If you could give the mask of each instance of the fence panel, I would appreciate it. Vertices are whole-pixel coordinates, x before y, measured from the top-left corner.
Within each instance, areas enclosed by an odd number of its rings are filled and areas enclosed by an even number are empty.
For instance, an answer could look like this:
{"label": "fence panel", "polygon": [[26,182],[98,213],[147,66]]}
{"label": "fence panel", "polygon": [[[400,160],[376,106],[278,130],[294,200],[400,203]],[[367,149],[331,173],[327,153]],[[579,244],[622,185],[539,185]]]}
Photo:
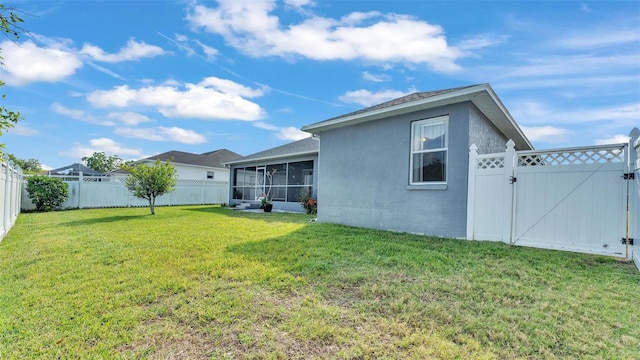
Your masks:
{"label": "fence panel", "polygon": [[[128,191],[122,179],[103,177],[98,178],[88,177],[67,177],[62,178],[69,186],[69,198],[62,204],[61,208],[95,208],[118,207],[143,207],[148,206],[147,200],[136,198]],[[224,181],[198,180],[178,180],[174,191],[156,198],[156,206],[173,205],[187,205],[218,204],[228,202],[228,183]],[[22,197],[22,209],[29,210],[35,209],[25,190]]]}
{"label": "fence panel", "polygon": [[632,152],[637,155],[638,149],[632,151],[624,144],[547,150],[543,151],[515,151],[509,143],[505,153],[478,155],[474,147],[470,148],[467,236],[471,240],[492,240],[527,246],[628,257],[632,254],[633,246],[626,247],[622,239],[625,233],[626,207],[626,184],[633,188],[629,212],[633,234],[639,237],[640,226],[637,222],[640,215],[640,192],[637,180],[632,184],[622,179],[627,167],[627,158]]}
{"label": "fence panel", "polygon": [[20,212],[20,201],[22,189],[23,175],[20,168],[12,166],[6,157],[0,160],[0,219],[0,242],[3,239],[13,226]]}
{"label": "fence panel", "polygon": [[509,233],[505,233],[506,219],[510,218],[510,212],[511,206],[506,206],[510,200],[506,191],[505,179],[509,173],[506,168],[506,153],[477,155],[474,148],[470,157],[468,201],[468,214],[467,239],[473,239],[509,242]]}

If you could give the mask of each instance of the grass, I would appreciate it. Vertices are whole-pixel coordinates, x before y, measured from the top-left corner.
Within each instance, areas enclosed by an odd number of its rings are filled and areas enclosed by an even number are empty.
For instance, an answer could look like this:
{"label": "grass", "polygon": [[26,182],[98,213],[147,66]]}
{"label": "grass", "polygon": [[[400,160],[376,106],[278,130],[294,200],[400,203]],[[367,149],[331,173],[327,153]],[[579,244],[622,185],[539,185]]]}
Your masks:
{"label": "grass", "polygon": [[291,359],[326,358],[363,359],[441,358],[446,359],[566,358],[633,359],[640,355],[640,313],[636,305],[640,287],[640,275],[632,264],[605,257],[506,246],[498,243],[470,242],[307,222],[310,216],[298,214],[236,212],[218,207],[160,207],[154,217],[145,208],[85,210],[21,214],[14,228],[0,245],[0,359],[58,358],[77,359]]}

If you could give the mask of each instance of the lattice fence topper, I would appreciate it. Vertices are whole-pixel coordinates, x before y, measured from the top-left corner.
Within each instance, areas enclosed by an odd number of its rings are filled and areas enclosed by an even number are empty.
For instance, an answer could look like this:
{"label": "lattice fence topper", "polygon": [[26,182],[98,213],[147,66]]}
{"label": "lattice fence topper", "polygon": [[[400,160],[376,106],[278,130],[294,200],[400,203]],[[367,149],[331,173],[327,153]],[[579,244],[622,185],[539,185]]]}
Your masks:
{"label": "lattice fence topper", "polygon": [[477,158],[476,161],[476,169],[489,169],[504,168],[504,156],[497,156],[495,157]]}
{"label": "lattice fence topper", "polygon": [[539,166],[544,165],[548,166],[569,165],[594,164],[613,163],[619,163],[624,161],[624,152],[622,148],[615,148],[574,150],[568,151],[546,152],[539,152],[523,154],[518,154],[518,166],[524,167],[529,166]]}

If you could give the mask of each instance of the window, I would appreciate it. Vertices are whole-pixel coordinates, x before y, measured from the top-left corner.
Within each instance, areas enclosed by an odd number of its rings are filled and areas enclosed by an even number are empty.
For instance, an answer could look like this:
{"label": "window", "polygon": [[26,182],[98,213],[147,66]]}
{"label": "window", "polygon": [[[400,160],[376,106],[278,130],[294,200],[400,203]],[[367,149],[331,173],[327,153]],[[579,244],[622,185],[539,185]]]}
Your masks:
{"label": "window", "polygon": [[448,131],[448,116],[440,117],[412,122],[411,137],[412,140],[410,166],[411,166],[410,185],[422,184],[445,183],[447,179],[447,174],[446,167],[447,163]]}
{"label": "window", "polygon": [[207,176],[206,178],[210,180],[214,180],[214,172],[212,171],[207,171]]}

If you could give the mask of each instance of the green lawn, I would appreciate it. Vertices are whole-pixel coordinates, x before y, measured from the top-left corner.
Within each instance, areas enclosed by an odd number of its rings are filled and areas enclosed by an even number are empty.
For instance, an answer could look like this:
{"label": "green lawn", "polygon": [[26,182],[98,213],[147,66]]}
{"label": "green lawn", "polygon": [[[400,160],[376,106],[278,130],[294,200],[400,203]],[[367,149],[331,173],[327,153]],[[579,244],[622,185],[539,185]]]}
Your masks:
{"label": "green lawn", "polygon": [[640,275],[633,265],[613,258],[512,247],[503,244],[444,239],[308,222],[308,214],[246,213],[211,206],[158,208],[155,216],[147,215],[147,208],[107,209],[22,214],[8,236],[0,244],[0,359],[58,358],[63,359],[200,359],[379,358],[383,359],[426,358],[479,359],[531,358],[582,358],[629,359],[640,357]]}

